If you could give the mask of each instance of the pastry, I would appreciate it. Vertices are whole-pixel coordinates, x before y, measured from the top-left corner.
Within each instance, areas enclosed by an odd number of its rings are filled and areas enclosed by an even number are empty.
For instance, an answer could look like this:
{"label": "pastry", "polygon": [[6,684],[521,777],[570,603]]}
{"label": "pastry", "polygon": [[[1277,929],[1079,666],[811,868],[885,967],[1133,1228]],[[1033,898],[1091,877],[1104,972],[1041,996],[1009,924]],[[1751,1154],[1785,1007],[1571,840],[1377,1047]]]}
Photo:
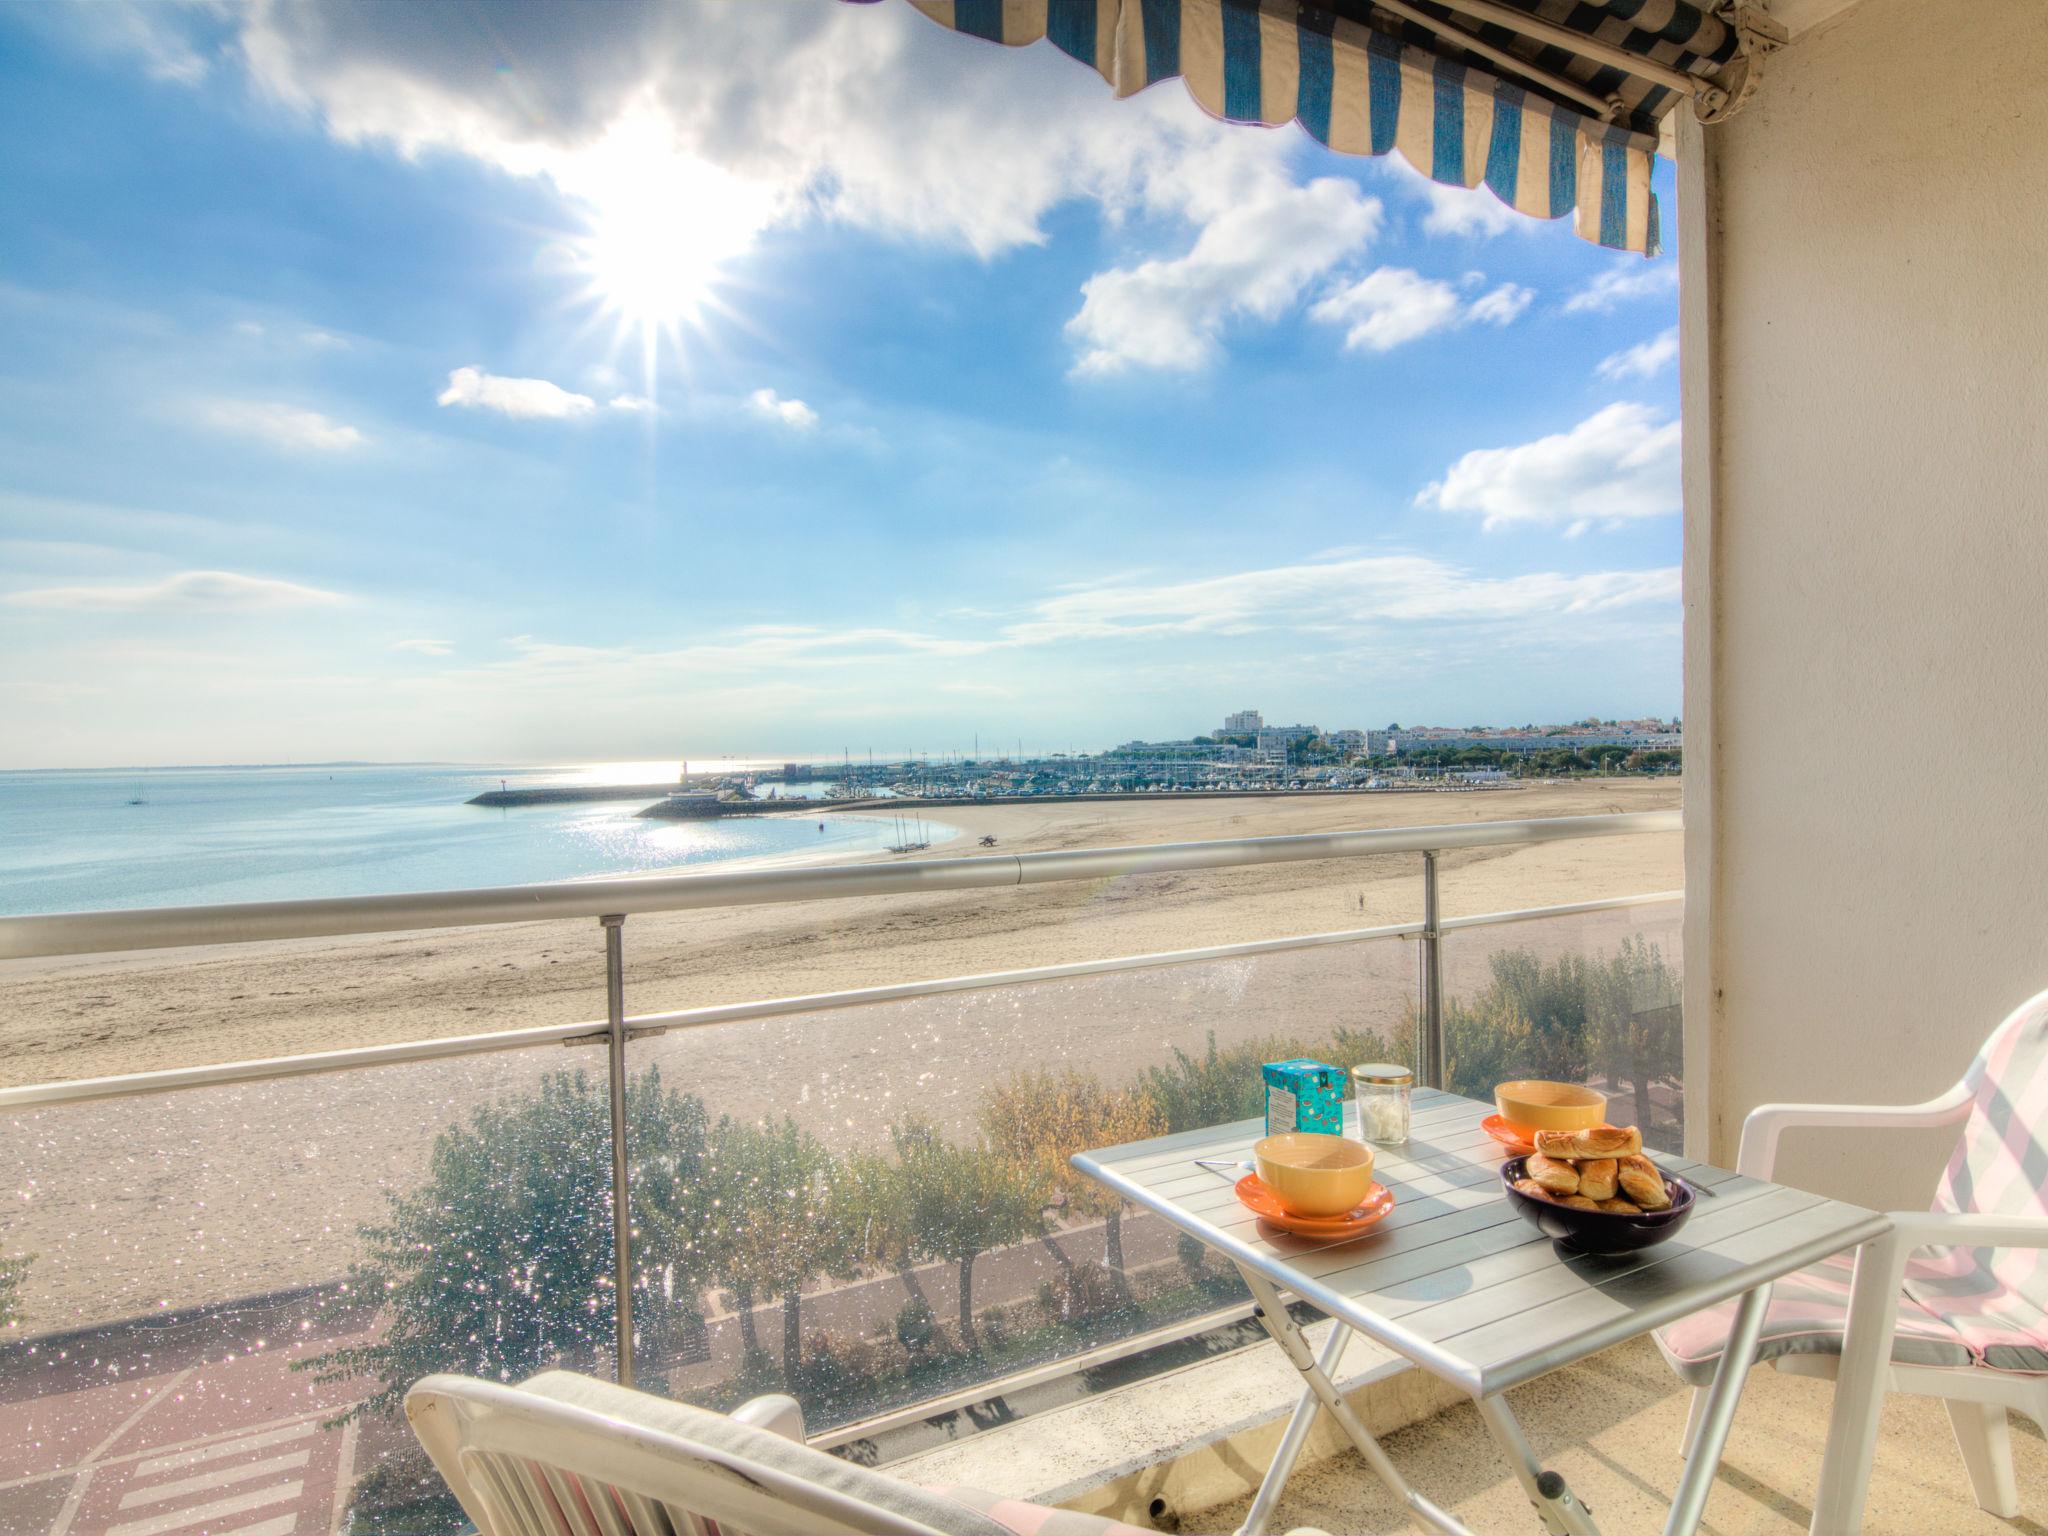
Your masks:
{"label": "pastry", "polygon": [[1576,1209],[1599,1211],[1601,1207],[1599,1203],[1582,1195],[1571,1195],[1557,1198],[1556,1203]]}
{"label": "pastry", "polygon": [[1614,1158],[1586,1160],[1577,1165],[1580,1179],[1579,1193],[1598,1202],[1614,1198],[1617,1192],[1618,1165]]}
{"label": "pastry", "polygon": [[1525,1165],[1527,1174],[1549,1194],[1557,1196],[1575,1195],[1579,1190],[1580,1179],[1578,1171],[1568,1163],[1539,1153],[1528,1156]]}
{"label": "pastry", "polygon": [[1642,1214],[1642,1209],[1630,1200],[1619,1198],[1611,1198],[1598,1201],[1598,1209],[1611,1213],[1635,1215]]}
{"label": "pastry", "polygon": [[1525,1177],[1514,1181],[1513,1188],[1518,1192],[1528,1197],[1550,1199],[1547,1191],[1533,1180]]}
{"label": "pastry", "polygon": [[1618,1180],[1622,1194],[1647,1212],[1666,1210],[1672,1203],[1662,1175],[1649,1159],[1639,1154],[1619,1159]]}
{"label": "pastry", "polygon": [[1535,1150],[1553,1159],[1572,1160],[1616,1158],[1639,1154],[1643,1146],[1638,1128],[1602,1125],[1579,1131],[1537,1131],[1534,1138]]}

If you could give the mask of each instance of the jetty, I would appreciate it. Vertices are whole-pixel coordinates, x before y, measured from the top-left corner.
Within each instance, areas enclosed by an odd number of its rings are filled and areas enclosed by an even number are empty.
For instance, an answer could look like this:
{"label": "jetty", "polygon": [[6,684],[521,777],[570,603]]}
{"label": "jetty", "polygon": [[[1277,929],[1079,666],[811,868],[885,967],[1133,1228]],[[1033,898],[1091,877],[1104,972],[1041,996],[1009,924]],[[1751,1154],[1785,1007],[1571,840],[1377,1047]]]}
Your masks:
{"label": "jetty", "polygon": [[567,784],[483,792],[469,799],[465,804],[495,807],[509,807],[622,800],[657,800],[676,794],[677,786],[671,782],[648,785]]}

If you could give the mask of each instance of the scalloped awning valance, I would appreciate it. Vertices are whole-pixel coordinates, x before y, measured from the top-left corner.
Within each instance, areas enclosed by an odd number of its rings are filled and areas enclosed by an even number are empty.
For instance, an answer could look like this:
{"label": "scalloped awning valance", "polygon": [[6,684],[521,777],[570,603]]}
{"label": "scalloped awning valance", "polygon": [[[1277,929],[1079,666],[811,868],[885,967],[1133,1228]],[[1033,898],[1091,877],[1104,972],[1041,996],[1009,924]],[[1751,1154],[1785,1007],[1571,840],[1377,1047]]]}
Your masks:
{"label": "scalloped awning valance", "polygon": [[1228,121],[1274,125],[1295,121],[1334,151],[1373,156],[1398,150],[1412,166],[1441,183],[1488,188],[1517,211],[1546,220],[1573,214],[1578,234],[1603,245],[1653,255],[1659,248],[1658,210],[1649,184],[1663,117],[1684,103],[1709,121],[1732,113],[1754,88],[1758,60],[1779,36],[1753,6],[1726,0],[1712,12],[1686,0],[1329,0],[1318,6],[1291,0],[910,0],[921,12],[953,30],[1016,47],[1043,39],[1101,74],[1120,99],[1177,75],[1204,110]]}

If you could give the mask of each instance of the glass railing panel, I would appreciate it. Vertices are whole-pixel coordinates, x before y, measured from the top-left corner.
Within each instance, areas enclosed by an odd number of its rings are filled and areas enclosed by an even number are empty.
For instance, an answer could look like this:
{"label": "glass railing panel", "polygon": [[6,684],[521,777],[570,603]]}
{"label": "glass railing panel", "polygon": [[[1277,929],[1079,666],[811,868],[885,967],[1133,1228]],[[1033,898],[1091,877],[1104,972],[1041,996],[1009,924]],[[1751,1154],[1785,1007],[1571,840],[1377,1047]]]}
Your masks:
{"label": "glass railing panel", "polygon": [[[641,1263],[669,1290],[703,1297],[704,1350],[686,1355],[640,1331],[641,1382],[690,1400],[725,1408],[759,1391],[794,1391],[818,1433],[1214,1313],[1246,1298],[1232,1270],[1155,1218],[1122,1206],[1066,1165],[1069,1152],[1257,1115],[1262,1109],[1261,1061],[1305,1053],[1345,1066],[1397,1052],[1414,1016],[1417,945],[1389,938],[923,997],[672,1033],[632,1045],[636,1081],[659,1075],[661,1094],[636,1103],[634,1167],[681,1152],[672,1178],[650,1169],[635,1189]],[[709,1123],[702,1149],[673,1131],[701,1113]]]}
{"label": "glass railing panel", "polygon": [[1684,1120],[1682,1033],[1682,901],[1674,899],[1592,912],[1454,929],[1443,940],[1447,1087],[1485,1100],[1499,1080],[1530,1077],[1588,1083],[1608,1093],[1611,1121],[1641,1126],[1646,1146],[1671,1152],[1682,1148]]}
{"label": "glass railing panel", "polygon": [[0,1528],[45,1531],[67,1507],[73,1533],[177,1517],[165,1528],[332,1530],[352,1510],[354,1532],[453,1530],[453,1510],[393,1407],[414,1379],[440,1369],[514,1380],[554,1363],[610,1375],[613,1344],[608,1109],[603,1051],[558,1046],[0,1113],[0,1159],[14,1197],[0,1217],[0,1254],[20,1268],[5,1302],[16,1314],[0,1347],[0,1509],[43,1511]]}

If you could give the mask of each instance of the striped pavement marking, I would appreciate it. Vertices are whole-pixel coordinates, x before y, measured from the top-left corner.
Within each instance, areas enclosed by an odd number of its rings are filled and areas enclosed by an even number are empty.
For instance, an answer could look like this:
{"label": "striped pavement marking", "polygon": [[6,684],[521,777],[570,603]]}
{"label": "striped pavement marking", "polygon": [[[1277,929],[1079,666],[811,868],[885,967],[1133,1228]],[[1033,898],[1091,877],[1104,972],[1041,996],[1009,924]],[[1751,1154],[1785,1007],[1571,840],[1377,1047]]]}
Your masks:
{"label": "striped pavement marking", "polygon": [[135,1489],[121,1498],[118,1507],[124,1510],[197,1492],[208,1491],[303,1467],[310,1460],[310,1451],[302,1450],[291,1454],[257,1462],[243,1464],[165,1484]]}
{"label": "striped pavement marking", "polygon": [[286,1428],[145,1460],[136,1464],[132,1476],[143,1477],[291,1442],[314,1434],[318,1428],[317,1422],[309,1420]]}
{"label": "striped pavement marking", "polygon": [[258,1508],[296,1500],[303,1491],[303,1481],[291,1481],[205,1504],[170,1511],[141,1520],[120,1523],[107,1527],[106,1536],[161,1536],[165,1533],[207,1523]]}

